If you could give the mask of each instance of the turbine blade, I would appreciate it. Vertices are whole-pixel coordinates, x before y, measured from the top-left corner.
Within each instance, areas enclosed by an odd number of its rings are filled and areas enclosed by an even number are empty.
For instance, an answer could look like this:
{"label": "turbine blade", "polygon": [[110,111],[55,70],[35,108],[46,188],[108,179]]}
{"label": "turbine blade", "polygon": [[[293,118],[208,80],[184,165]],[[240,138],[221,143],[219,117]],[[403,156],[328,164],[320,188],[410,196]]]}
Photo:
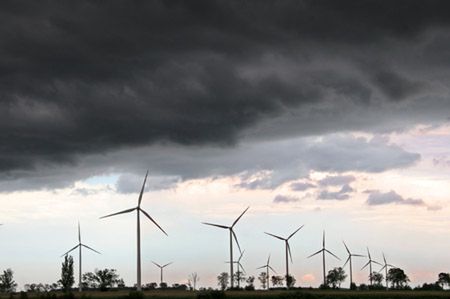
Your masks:
{"label": "turbine blade", "polygon": [[137,209],[138,208],[133,208],[125,210],[115,213],[100,217],[100,219],[101,219],[117,215],[131,212]]}
{"label": "turbine blade", "polygon": [[245,251],[246,250],[243,250],[240,255],[240,257],[239,257],[237,262],[239,263],[242,258]]}
{"label": "turbine blade", "polygon": [[362,270],[367,267],[370,263],[371,261],[370,260],[360,269]]}
{"label": "turbine blade", "polygon": [[151,262],[157,266],[157,267],[162,268],[162,266],[157,263],[153,261]]}
{"label": "turbine blade", "polygon": [[336,258],[336,259],[341,260],[341,259],[330,251],[326,249],[325,250],[325,251]]}
{"label": "turbine blade", "polygon": [[284,241],[287,240],[279,236],[269,233],[265,232],[265,234],[266,234],[279,239]]}
{"label": "turbine blade", "polygon": [[287,239],[288,240],[297,233],[300,229],[304,227],[304,225],[302,225],[290,235],[289,236]]}
{"label": "turbine blade", "polygon": [[140,212],[141,211],[150,221],[152,221],[167,237],[168,235],[159,225],[147,212],[140,208],[138,208]]}
{"label": "turbine blade", "polygon": [[267,266],[268,264],[269,266],[270,260],[271,255],[269,254],[267,262]]}
{"label": "turbine blade", "polygon": [[324,250],[322,249],[318,251],[307,257],[308,258],[310,258],[322,252]]}
{"label": "turbine blade", "polygon": [[172,264],[174,262],[169,262],[171,263],[168,263],[162,266],[163,268]]}
{"label": "turbine blade", "polygon": [[241,254],[242,254],[242,251],[236,235],[234,231],[231,229],[231,230],[233,237],[235,240]]}
{"label": "turbine blade", "polygon": [[382,264],[376,261],[372,260],[372,263],[379,264],[377,265],[384,266]]}
{"label": "turbine blade", "polygon": [[366,256],[358,254],[351,254],[351,256],[356,257],[366,257]]}
{"label": "turbine blade", "polygon": [[386,267],[386,265],[382,267],[378,272],[379,272],[383,271]]}
{"label": "turbine blade", "polygon": [[234,227],[235,225],[246,212],[249,208],[248,206],[241,214],[233,223],[231,227]]}
{"label": "turbine blade", "polygon": [[278,273],[270,266],[267,267],[272,270],[276,275]]}
{"label": "turbine blade", "polygon": [[289,241],[286,241],[287,245],[288,252],[291,262],[292,264],[293,262],[291,251],[290,246],[288,242]]}
{"label": "turbine blade", "polygon": [[230,227],[222,225],[209,223],[203,222],[201,223],[203,224],[213,226],[225,229],[229,229]]}
{"label": "turbine blade", "polygon": [[371,257],[368,246],[367,248],[368,256],[369,260],[371,260]]}
{"label": "turbine blade", "polygon": [[101,254],[101,253],[90,247],[86,245],[82,244],[81,243],[82,246],[90,250],[99,254]]}
{"label": "turbine blade", "polygon": [[345,267],[350,260],[351,256],[349,256],[346,261],[342,267],[343,269]]}
{"label": "turbine blade", "polygon": [[385,256],[384,252],[383,254],[382,252],[384,263],[387,264]]}
{"label": "turbine blade", "polygon": [[75,246],[71,249],[62,255],[60,256],[62,257],[66,255],[72,251],[78,248],[80,245],[79,244]]}
{"label": "turbine blade", "polygon": [[323,232],[323,248],[325,248],[325,229]]}
{"label": "turbine blade", "polygon": [[240,262],[238,262],[238,267],[240,267],[243,273],[246,274],[246,272],[244,268]]}
{"label": "turbine blade", "polygon": [[345,242],[343,240],[343,243],[345,247],[345,248],[349,255],[351,255],[351,253],[348,248]]}
{"label": "turbine blade", "polygon": [[266,265],[262,266],[255,269],[261,269],[266,267]]}
{"label": "turbine blade", "polygon": [[139,196],[138,203],[138,207],[140,207],[144,191],[147,178],[148,174],[149,171],[147,170],[144,180]]}

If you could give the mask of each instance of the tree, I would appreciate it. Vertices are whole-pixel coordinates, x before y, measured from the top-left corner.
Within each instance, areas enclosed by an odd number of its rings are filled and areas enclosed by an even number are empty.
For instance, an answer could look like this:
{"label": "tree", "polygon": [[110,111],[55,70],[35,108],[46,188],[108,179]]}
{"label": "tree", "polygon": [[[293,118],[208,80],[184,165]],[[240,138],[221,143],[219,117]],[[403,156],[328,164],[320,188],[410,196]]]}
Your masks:
{"label": "tree", "polygon": [[115,269],[108,269],[106,268],[102,270],[95,269],[94,273],[92,272],[88,272],[83,274],[83,284],[89,288],[93,288],[95,289],[99,288],[101,291],[105,291],[114,286],[122,282],[119,277]]}
{"label": "tree", "polygon": [[408,277],[401,268],[392,268],[388,270],[387,280],[392,283],[394,288],[399,289],[406,287],[408,282],[410,281]]}
{"label": "tree", "polygon": [[260,282],[263,289],[266,289],[266,286],[268,281],[268,277],[266,272],[261,272],[258,277],[258,279]]}
{"label": "tree", "polygon": [[283,284],[284,278],[281,276],[272,276],[271,279],[272,284],[274,287],[278,286],[282,286]]}
{"label": "tree", "polygon": [[196,289],[197,284],[200,280],[200,278],[197,273],[198,272],[194,272],[190,274],[188,280],[188,285],[191,290],[195,291]]}
{"label": "tree", "polygon": [[343,267],[338,267],[329,271],[327,277],[326,276],[327,284],[331,284],[333,288],[340,288],[341,284],[346,278],[347,276],[342,268]]}
{"label": "tree", "polygon": [[234,279],[237,284],[237,288],[239,289],[240,287],[240,283],[245,281],[246,280],[245,276],[243,272],[238,270],[235,274],[234,277]]}
{"label": "tree", "polygon": [[74,277],[73,261],[73,257],[70,255],[65,255],[64,260],[62,264],[61,271],[61,278],[58,282],[61,284],[64,291],[70,291],[70,290],[75,282]]}
{"label": "tree", "polygon": [[437,283],[443,288],[450,285],[450,274],[448,273],[439,273]]}
{"label": "tree", "polygon": [[8,269],[3,271],[3,274],[0,275],[0,291],[10,293],[15,292],[17,285],[13,278],[13,272],[12,270],[8,268]]}
{"label": "tree", "polygon": [[217,277],[218,283],[222,291],[226,289],[228,285],[229,281],[229,275],[227,272],[223,272]]}
{"label": "tree", "polygon": [[168,287],[167,283],[163,282],[162,281],[159,285],[160,289],[167,289]]}
{"label": "tree", "polygon": [[383,285],[382,284],[384,278],[382,274],[378,272],[372,272],[369,276],[369,280],[370,280],[375,284],[373,285],[378,287]]}
{"label": "tree", "polygon": [[253,276],[249,276],[246,280],[247,286],[246,284],[245,290],[255,290],[254,283],[255,277]]}
{"label": "tree", "polygon": [[294,286],[296,282],[296,278],[295,280],[294,276],[290,275],[288,275],[284,278],[286,279],[286,284],[288,288],[290,288]]}

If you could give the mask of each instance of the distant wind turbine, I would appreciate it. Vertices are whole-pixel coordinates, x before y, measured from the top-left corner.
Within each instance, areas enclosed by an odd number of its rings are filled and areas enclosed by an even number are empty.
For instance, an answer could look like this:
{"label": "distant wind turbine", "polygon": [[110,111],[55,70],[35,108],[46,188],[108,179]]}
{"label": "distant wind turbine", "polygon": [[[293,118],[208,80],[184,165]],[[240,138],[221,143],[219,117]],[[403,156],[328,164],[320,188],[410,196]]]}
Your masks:
{"label": "distant wind turbine", "polygon": [[90,250],[99,254],[101,253],[97,251],[90,247],[86,245],[81,242],[81,235],[80,224],[78,221],[78,239],[79,243],[74,247],[62,255],[61,257],[68,255],[69,253],[78,248],[79,250],[79,292],[83,291],[82,290],[82,247],[84,247]]}
{"label": "distant wind turbine", "polygon": [[121,214],[129,213],[135,211],[137,216],[137,290],[140,291],[141,289],[141,247],[140,226],[140,213],[142,213],[162,231],[166,236],[167,234],[151,216],[139,206],[141,206],[142,197],[144,192],[146,182],[148,175],[148,171],[147,171],[138,199],[138,203],[137,207],[128,209],[101,217],[99,218],[101,219]]}
{"label": "distant wind turbine", "polygon": [[387,263],[386,258],[384,253],[382,254],[383,256],[384,264],[382,268],[378,271],[381,272],[384,268],[385,272],[385,278],[386,286],[386,290],[388,290],[388,267],[390,267],[394,268],[396,267],[392,265]]}
{"label": "distant wind turbine", "polygon": [[323,284],[325,287],[326,283],[326,268],[325,253],[327,253],[331,255],[337,259],[339,260],[341,259],[327,249],[326,250],[325,243],[325,231],[323,231],[323,244],[322,249],[321,249],[318,251],[307,257],[310,258],[320,253],[322,253],[323,265]]}
{"label": "distant wind turbine", "polygon": [[369,258],[368,262],[360,269],[362,270],[368,266],[369,266],[369,272],[370,270],[369,277],[370,284],[372,287],[373,282],[372,277],[372,263],[377,264],[381,266],[383,265],[376,261],[371,259],[371,257],[370,252],[368,247],[367,246],[368,260]]}
{"label": "distant wind turbine", "polygon": [[291,263],[293,262],[292,258],[291,251],[289,243],[289,239],[295,235],[300,229],[304,227],[304,225],[301,225],[301,226],[286,238],[281,237],[270,233],[265,232],[266,234],[281,240],[285,242],[285,252],[286,272],[286,285],[288,289],[289,287],[287,279],[289,276],[289,257],[291,261]]}
{"label": "distant wind turbine", "polygon": [[[238,271],[240,271],[245,275],[246,273],[244,268],[241,263],[241,260],[245,251],[246,250],[243,250],[240,255],[240,256],[237,261],[232,262],[235,263],[237,266]],[[240,288],[240,280],[237,281],[238,285],[238,288]],[[230,263],[229,261],[225,263]]]}
{"label": "distant wind turbine", "polygon": [[231,288],[235,287],[234,286],[233,259],[233,238],[235,240],[240,252],[242,252],[236,235],[233,229],[234,227],[241,218],[246,212],[249,208],[250,207],[247,207],[236,220],[235,220],[231,226],[228,226],[210,223],[202,222],[203,224],[217,227],[230,230],[229,231],[230,251],[230,262],[229,260],[230,266],[230,272]]}
{"label": "distant wind turbine", "polygon": [[351,289],[353,281],[352,270],[352,257],[364,257],[364,255],[356,254],[352,254],[344,241],[343,242],[343,243],[348,254],[348,257],[346,261],[343,266],[344,268],[346,264],[349,263],[349,267],[350,271],[349,270],[350,276],[350,289]]}
{"label": "distant wind turbine", "polygon": [[267,290],[269,290],[269,286],[270,276],[269,269],[273,271],[275,274],[276,272],[270,265],[270,254],[269,254],[266,264],[262,266],[257,268],[257,269],[261,269],[265,268],[266,269],[267,285]]}
{"label": "distant wind turbine", "polygon": [[173,262],[168,263],[164,265],[161,265],[153,261],[151,262],[156,265],[156,266],[160,268],[160,282],[162,283],[164,282],[163,277],[163,269],[167,266],[173,263]]}

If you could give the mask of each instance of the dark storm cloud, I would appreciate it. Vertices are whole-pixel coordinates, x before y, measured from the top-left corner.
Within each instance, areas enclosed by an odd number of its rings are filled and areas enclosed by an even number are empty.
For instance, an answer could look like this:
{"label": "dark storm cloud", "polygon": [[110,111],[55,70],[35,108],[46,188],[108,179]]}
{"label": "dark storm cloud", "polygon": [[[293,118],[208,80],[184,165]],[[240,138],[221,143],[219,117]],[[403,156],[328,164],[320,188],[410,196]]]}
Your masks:
{"label": "dark storm cloud", "polygon": [[[146,1],[141,2],[115,1],[104,2],[96,1],[75,2],[63,1],[5,1],[0,3],[0,126],[2,135],[0,151],[0,176],[2,181],[27,187],[48,185],[49,177],[36,175],[43,169],[59,178],[57,168],[78,169],[86,156],[160,143],[168,143],[177,147],[206,146],[214,151],[214,146],[234,146],[246,138],[264,140],[289,136],[304,136],[352,130],[381,131],[400,130],[421,122],[443,122],[449,115],[447,86],[448,70],[447,52],[438,37],[448,33],[450,4],[446,1],[259,1]],[[273,187],[294,174],[277,172],[271,182],[255,182],[247,188]],[[72,174],[74,178],[110,170],[103,164],[90,172],[86,170]],[[27,186],[15,179],[34,175],[34,182]],[[368,171],[379,171],[374,163]],[[183,168],[173,175],[184,176]],[[317,168],[328,168],[321,164],[318,157]]]}

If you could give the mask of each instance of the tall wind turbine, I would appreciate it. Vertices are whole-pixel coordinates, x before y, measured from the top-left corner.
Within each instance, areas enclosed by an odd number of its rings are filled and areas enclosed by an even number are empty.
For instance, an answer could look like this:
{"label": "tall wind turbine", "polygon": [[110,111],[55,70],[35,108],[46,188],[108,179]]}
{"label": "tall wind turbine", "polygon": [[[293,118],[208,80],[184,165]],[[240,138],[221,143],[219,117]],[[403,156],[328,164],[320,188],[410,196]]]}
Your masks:
{"label": "tall wind turbine", "polygon": [[151,262],[156,265],[156,266],[160,268],[160,283],[163,283],[163,269],[167,266],[173,263],[173,262],[168,263],[164,265],[161,265],[153,261]]}
{"label": "tall wind turbine", "polygon": [[230,262],[229,260],[230,266],[230,270],[231,288],[235,287],[234,286],[233,259],[233,238],[235,240],[240,252],[242,252],[236,235],[233,229],[234,227],[241,218],[246,212],[249,208],[248,206],[233,223],[231,226],[227,226],[223,225],[202,222],[203,224],[217,227],[230,230],[229,231],[230,253]]}
{"label": "tall wind turbine", "polygon": [[61,257],[66,255],[78,248],[79,250],[79,292],[83,291],[82,290],[82,247],[84,247],[98,254],[100,254],[101,253],[97,251],[90,247],[86,245],[81,242],[81,235],[80,224],[78,221],[78,239],[79,243],[74,247],[62,255]]}
{"label": "tall wind turbine", "polygon": [[382,255],[383,255],[384,264],[382,268],[378,271],[381,272],[384,268],[385,272],[385,278],[386,286],[386,290],[388,290],[388,277],[387,279],[388,273],[388,267],[390,267],[394,268],[396,267],[392,265],[387,263],[384,252]]}
{"label": "tall wind turbine", "polygon": [[352,254],[344,241],[343,242],[343,243],[348,254],[348,257],[346,261],[343,266],[344,268],[346,264],[349,263],[350,272],[350,289],[351,289],[353,281],[352,276],[352,257],[364,257],[364,255],[356,254]]}
{"label": "tall wind turbine", "polygon": [[304,227],[304,225],[301,225],[301,226],[286,238],[269,233],[265,232],[266,234],[281,240],[285,242],[285,252],[286,272],[286,285],[288,289],[289,287],[287,279],[289,276],[289,258],[288,260],[289,256],[292,264],[293,260],[292,259],[291,251],[289,243],[289,239],[295,235],[300,229]]}
{"label": "tall wind turbine", "polygon": [[318,251],[307,257],[310,258],[320,253],[322,253],[323,265],[323,284],[325,287],[326,283],[326,268],[325,253],[327,253],[331,255],[337,259],[339,260],[341,259],[327,249],[326,250],[325,243],[325,231],[323,231],[323,244],[322,249],[321,249]]}
{"label": "tall wind turbine", "polygon": [[261,269],[265,268],[266,269],[267,285],[267,290],[269,290],[269,286],[270,276],[269,269],[273,271],[275,274],[276,272],[270,265],[270,255],[269,253],[268,259],[266,264],[262,266],[257,268],[257,269]]}
{"label": "tall wind turbine", "polygon": [[369,258],[368,262],[360,269],[362,270],[368,266],[369,266],[369,272],[370,270],[369,277],[370,285],[372,286],[373,281],[372,280],[372,263],[377,264],[381,266],[383,265],[374,260],[372,260],[369,249],[367,246],[368,260]]}
{"label": "tall wind turbine", "polygon": [[136,211],[137,221],[137,290],[140,291],[141,289],[141,248],[140,243],[141,245],[140,230],[140,213],[142,213],[162,231],[166,236],[167,234],[151,216],[144,210],[140,207],[148,174],[148,170],[147,172],[138,198],[138,203],[137,207],[132,208],[115,213],[104,216],[99,218],[101,219],[121,214],[129,213],[135,211]]}

